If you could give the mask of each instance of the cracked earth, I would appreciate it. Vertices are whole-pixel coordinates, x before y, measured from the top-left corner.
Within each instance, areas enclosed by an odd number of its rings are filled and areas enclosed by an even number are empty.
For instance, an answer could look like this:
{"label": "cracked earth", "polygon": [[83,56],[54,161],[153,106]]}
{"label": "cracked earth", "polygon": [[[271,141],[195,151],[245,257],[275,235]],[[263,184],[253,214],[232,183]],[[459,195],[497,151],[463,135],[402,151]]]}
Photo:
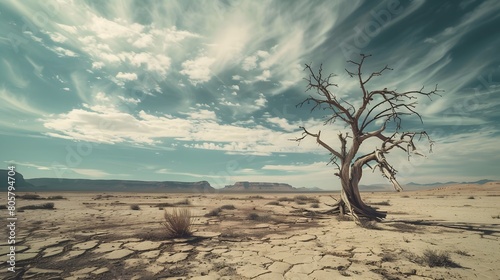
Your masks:
{"label": "cracked earth", "polygon": [[[311,203],[298,203],[292,194],[265,194],[261,195],[241,194],[127,194],[63,193],[65,199],[54,201],[56,210],[26,210],[17,214],[19,220],[16,238],[16,273],[8,272],[5,264],[0,274],[3,279],[274,279],[499,279],[500,235],[499,220],[493,217],[499,214],[498,197],[500,191],[497,187],[489,192],[475,193],[475,200],[469,200],[467,190],[441,190],[408,193],[409,197],[394,193],[374,193],[363,195],[370,202],[391,201],[380,209],[390,212],[386,221],[365,229],[349,221],[339,221],[334,216],[316,213],[328,209],[333,200],[329,194],[307,194],[308,197],[319,200],[319,205],[312,207]],[[190,209],[194,218],[193,237],[168,239],[161,225],[164,211],[172,208],[157,206],[162,203],[173,203],[188,199],[190,205],[178,205]],[[432,267],[415,261],[415,257],[428,249],[447,252],[458,267]],[[224,205],[233,205],[236,209],[224,209],[215,216],[205,217],[210,210]],[[0,248],[3,265],[10,247],[4,241]],[[40,201],[17,200],[19,205],[40,204]],[[133,204],[140,205],[140,210],[131,210]],[[250,219],[249,213],[257,214],[258,218]]]}

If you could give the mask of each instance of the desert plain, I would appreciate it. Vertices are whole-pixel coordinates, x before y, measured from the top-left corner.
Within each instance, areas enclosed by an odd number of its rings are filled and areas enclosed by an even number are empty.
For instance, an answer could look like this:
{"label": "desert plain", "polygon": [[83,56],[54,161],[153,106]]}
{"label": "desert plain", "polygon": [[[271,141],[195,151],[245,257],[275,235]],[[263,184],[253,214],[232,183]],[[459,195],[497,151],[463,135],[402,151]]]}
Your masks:
{"label": "desert plain", "polygon": [[[76,192],[56,193],[36,192],[43,200],[16,199],[16,207],[54,202],[54,209],[27,209],[16,212],[16,272],[8,271],[7,256],[9,249],[5,225],[0,243],[1,263],[0,279],[261,279],[500,279],[500,182],[492,182],[482,185],[453,185],[427,190],[396,192],[361,192],[366,203],[388,212],[387,218],[383,222],[370,223],[363,227],[326,213],[339,193],[264,193],[94,193]],[[192,237],[168,238],[163,227],[164,212],[187,207],[192,215]],[[425,259],[430,252],[446,256],[444,267]],[[7,210],[1,210],[3,222],[7,224]],[[45,199],[59,196],[64,199]],[[6,199],[2,198],[1,204],[6,205]],[[18,197],[26,193],[17,193]]]}

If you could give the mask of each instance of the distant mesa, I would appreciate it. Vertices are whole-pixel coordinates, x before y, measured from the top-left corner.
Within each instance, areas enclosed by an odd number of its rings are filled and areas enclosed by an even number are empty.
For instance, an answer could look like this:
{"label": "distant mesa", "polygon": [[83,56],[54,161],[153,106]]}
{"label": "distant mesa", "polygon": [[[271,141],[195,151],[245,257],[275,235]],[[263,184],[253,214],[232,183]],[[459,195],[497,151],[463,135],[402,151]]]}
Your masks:
{"label": "distant mesa", "polygon": [[[14,185],[21,188],[31,188],[34,186],[33,185],[27,182],[24,178],[22,174],[16,172],[14,177],[15,181],[14,180]],[[9,176],[8,174],[9,170],[0,169],[0,185],[4,191],[5,190],[7,189],[8,178]]]}
{"label": "distant mesa", "polygon": [[253,182],[243,181],[241,182],[237,182],[232,185],[227,185],[219,191],[226,192],[300,192],[321,191],[325,191],[318,188],[295,188],[289,184],[283,183],[259,182]]}
{"label": "distant mesa", "polygon": [[[26,179],[19,173],[17,173],[15,184],[17,191],[81,191],[104,192],[176,192],[199,193],[211,193],[216,191],[207,181],[191,182],[163,181],[147,181],[125,180],[101,180],[79,179],[40,178]],[[0,170],[0,181],[2,186],[7,183],[8,170]]]}

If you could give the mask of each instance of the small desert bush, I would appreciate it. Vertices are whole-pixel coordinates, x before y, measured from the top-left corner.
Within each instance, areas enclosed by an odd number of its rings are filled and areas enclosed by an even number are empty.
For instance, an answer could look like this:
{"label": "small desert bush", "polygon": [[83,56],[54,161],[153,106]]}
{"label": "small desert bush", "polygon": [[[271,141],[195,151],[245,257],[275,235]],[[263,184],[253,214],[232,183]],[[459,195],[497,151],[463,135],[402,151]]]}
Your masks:
{"label": "small desert bush", "polygon": [[280,205],[279,201],[271,201],[267,203],[267,205],[271,205],[280,206]]}
{"label": "small desert bush", "polygon": [[35,205],[31,205],[25,206],[18,208],[21,210],[28,210],[41,209],[50,210],[54,209],[54,203],[43,203],[45,204]]}
{"label": "small desert bush", "polygon": [[475,199],[475,197],[473,196],[469,196],[468,199]]}
{"label": "small desert bush", "polygon": [[337,215],[336,218],[338,221],[352,221],[352,220],[351,216],[347,215]]}
{"label": "small desert bush", "polygon": [[39,200],[43,199],[43,198],[39,196],[41,195],[33,194],[27,194],[19,196],[18,195],[19,198],[29,200]]}
{"label": "small desert bush", "polygon": [[[309,197],[305,195],[296,195],[294,198],[297,204],[302,204],[300,205],[307,203],[307,202],[312,203],[319,203],[319,200],[315,198]],[[302,203],[303,202],[305,203]]]}
{"label": "small desert bush", "polygon": [[248,196],[248,199],[264,199],[264,197],[260,195],[256,195],[252,196]]}
{"label": "small desert bush", "polygon": [[500,219],[500,215],[495,215],[497,216],[493,215],[492,218],[495,219]]}
{"label": "small desert bush", "polygon": [[392,253],[383,253],[381,260],[383,262],[392,262],[396,260],[396,256]]}
{"label": "small desert bush", "polygon": [[59,195],[55,196],[50,196],[46,199],[51,200],[61,200],[65,199],[63,196]]}
{"label": "small desert bush", "polygon": [[227,204],[229,205],[224,205],[220,207],[220,209],[227,210],[233,210],[237,208],[233,205],[231,204]]}
{"label": "small desert bush", "polygon": [[317,203],[313,203],[309,206],[312,208],[319,208],[319,204]]}
{"label": "small desert bush", "polygon": [[295,203],[299,205],[305,205],[307,202],[303,200],[295,200]]}
{"label": "small desert bush", "polygon": [[459,265],[451,260],[451,259],[448,252],[438,252],[434,250],[426,249],[423,253],[421,260],[422,263],[427,265],[430,267],[458,267]]}
{"label": "small desert bush", "polygon": [[376,221],[369,220],[367,219],[362,219],[362,217],[359,221],[359,225],[364,228],[367,229],[374,229],[376,230],[381,229],[378,226]]}
{"label": "small desert bush", "polygon": [[389,206],[391,205],[389,200],[385,201],[377,202],[369,203],[372,205],[376,205]]}
{"label": "small desert bush", "polygon": [[130,205],[130,209],[133,210],[140,210],[140,206],[136,204],[132,204],[134,205]]}
{"label": "small desert bush", "polygon": [[408,195],[404,195],[400,197],[404,198],[410,198],[410,196]]}
{"label": "small desert bush", "polygon": [[247,219],[250,220],[263,222],[267,222],[272,220],[270,216],[262,216],[256,213],[252,212],[253,213],[248,214]]}
{"label": "small desert bush", "polygon": [[160,203],[155,205],[155,207],[163,208],[166,207],[173,207],[174,205],[174,204],[166,202],[167,203]]}
{"label": "small desert bush", "polygon": [[174,208],[171,212],[165,211],[164,216],[165,221],[166,222],[162,223],[166,230],[167,236],[172,238],[179,237],[185,237],[193,235],[191,230],[192,222],[192,218],[190,210],[185,208],[180,209]]}
{"label": "small desert bush", "polygon": [[295,200],[293,198],[285,197],[282,197],[278,198],[278,201],[281,202],[291,201]]}
{"label": "small desert bush", "polygon": [[220,212],[221,212],[221,208],[214,208],[216,209],[212,209],[209,213],[205,214],[205,217],[212,217],[219,216]]}
{"label": "small desert bush", "polygon": [[456,253],[463,256],[471,256],[470,254],[463,250],[456,250],[455,253]]}
{"label": "small desert bush", "polygon": [[189,200],[188,199],[184,199],[184,200],[179,201],[174,204],[176,205],[189,205],[191,204]]}
{"label": "small desert bush", "polygon": [[261,217],[256,213],[250,213],[249,215],[248,213],[247,219],[250,220],[257,220]]}
{"label": "small desert bush", "polygon": [[303,195],[297,195],[293,198],[296,200],[308,200],[309,198],[307,196]]}

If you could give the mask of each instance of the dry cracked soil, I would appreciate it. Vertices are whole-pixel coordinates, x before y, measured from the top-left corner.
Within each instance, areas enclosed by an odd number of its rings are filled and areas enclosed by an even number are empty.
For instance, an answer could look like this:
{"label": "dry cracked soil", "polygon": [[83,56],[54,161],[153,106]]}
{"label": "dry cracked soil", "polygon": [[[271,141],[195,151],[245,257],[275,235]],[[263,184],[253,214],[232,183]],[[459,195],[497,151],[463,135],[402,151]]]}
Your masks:
{"label": "dry cracked soil", "polygon": [[[493,279],[500,279],[499,261],[500,257],[500,184],[494,182],[488,186],[454,186],[432,190],[397,193],[363,193],[363,199],[389,213],[387,219],[380,223],[368,225],[364,228],[322,212],[327,211],[338,194],[312,193],[305,195],[308,199],[297,199],[297,194],[165,194],[109,193],[37,193],[42,197],[61,195],[65,199],[51,200],[17,200],[17,207],[53,202],[55,206],[53,210],[37,209],[17,212],[16,237],[16,272],[8,272],[7,255],[10,249],[5,237],[0,242],[2,268],[0,279],[242,279]],[[182,238],[168,238],[162,225],[164,211],[170,211],[173,207],[190,209],[193,217],[193,236]],[[425,260],[426,252],[444,253],[448,261],[441,267]],[[217,212],[212,217],[205,214],[224,205],[233,205]],[[140,210],[132,210],[131,205],[138,205]],[[7,216],[6,210],[2,210],[4,222]],[[177,203],[188,200],[189,204]]]}

